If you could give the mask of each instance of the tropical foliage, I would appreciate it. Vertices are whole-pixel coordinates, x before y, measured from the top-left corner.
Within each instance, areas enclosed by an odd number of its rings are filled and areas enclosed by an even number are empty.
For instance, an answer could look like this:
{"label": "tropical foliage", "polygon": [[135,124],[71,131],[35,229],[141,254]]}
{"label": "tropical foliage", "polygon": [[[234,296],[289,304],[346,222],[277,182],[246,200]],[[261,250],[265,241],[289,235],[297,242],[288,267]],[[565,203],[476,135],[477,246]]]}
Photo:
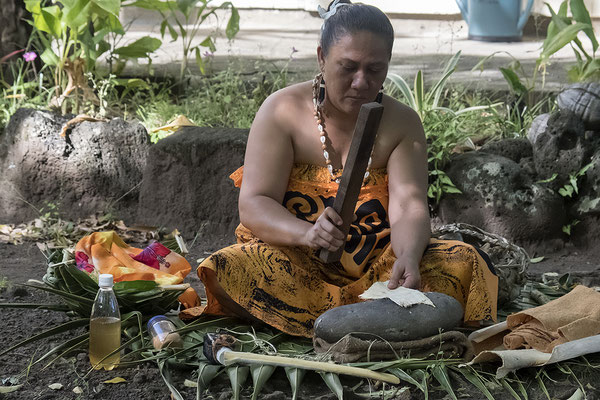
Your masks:
{"label": "tropical foliage", "polygon": [[35,29],[36,39],[33,43],[40,53],[41,60],[52,70],[55,95],[53,105],[61,107],[65,97],[75,90],[81,90],[84,96],[93,99],[94,95],[87,85],[84,75],[86,72],[95,71],[97,61],[106,51],[123,59],[147,57],[161,45],[160,40],[146,36],[126,46],[115,48],[107,40],[110,34],[124,35],[125,31],[119,19],[121,4],[120,0],[64,0],[48,5],[41,0],[26,0],[26,7],[33,17],[31,23]]}
{"label": "tropical foliage", "polygon": [[459,51],[447,62],[439,79],[429,90],[426,89],[422,70],[418,71],[414,79],[413,89],[400,75],[392,73],[388,74],[388,79],[391,83],[392,94],[400,92],[399,98],[416,111],[423,123],[424,128],[428,143],[429,182],[428,195],[437,204],[444,193],[460,193],[459,189],[454,185],[443,169],[448,161],[453,150],[457,145],[463,143],[472,144],[469,138],[473,131],[461,129],[468,120],[467,115],[474,112],[480,120],[484,121],[490,110],[502,103],[465,107],[457,101],[451,102],[453,96],[449,96],[446,87],[447,81],[455,70],[459,61],[461,52]]}
{"label": "tropical foliage", "polygon": [[[215,35],[211,33],[198,43],[196,39],[201,25],[211,17],[217,19],[217,11],[221,9],[230,11],[229,17],[225,31],[228,40],[232,40],[239,30],[239,12],[231,2],[224,2],[218,6],[209,0],[169,0],[165,1],[159,0],[137,0],[132,5],[143,8],[158,11],[163,19],[160,28],[163,39],[167,30],[173,42],[181,37],[182,47],[182,60],[179,77],[180,82],[185,76],[188,66],[188,60],[191,54],[194,54],[197,65],[201,73],[205,74],[205,63],[204,58],[216,50],[214,39]],[[206,49],[205,57],[202,56],[202,48]]]}
{"label": "tropical foliage", "polygon": [[[549,4],[546,4],[552,16],[552,20],[548,27],[546,38],[542,46],[542,50],[537,61],[537,66],[544,69],[549,62],[551,56],[564,47],[570,45],[576,57],[576,64],[569,69],[568,75],[571,80],[575,82],[593,80],[597,81],[600,80],[600,59],[596,59],[596,52],[598,48],[598,41],[595,35],[592,24],[592,20],[583,0],[564,0],[560,6],[558,12],[555,12]],[[592,49],[592,54],[588,53],[578,35],[582,31],[589,41]],[[572,17],[567,16],[569,9]]]}

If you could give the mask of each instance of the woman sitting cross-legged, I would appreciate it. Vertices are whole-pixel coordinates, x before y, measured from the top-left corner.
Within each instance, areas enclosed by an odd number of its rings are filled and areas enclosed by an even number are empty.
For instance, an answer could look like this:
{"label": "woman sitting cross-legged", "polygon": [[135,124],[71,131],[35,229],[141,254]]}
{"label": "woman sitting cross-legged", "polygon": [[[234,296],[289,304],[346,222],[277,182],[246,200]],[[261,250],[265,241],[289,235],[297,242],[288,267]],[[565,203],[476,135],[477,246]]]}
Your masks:
{"label": "woman sitting cross-legged", "polygon": [[[241,187],[239,199],[240,225],[236,231],[238,243],[216,252],[200,264],[198,273],[206,288],[208,303],[203,312],[210,314],[232,315],[260,320],[282,331],[298,336],[312,336],[314,319],[331,308],[360,301],[358,296],[375,282],[389,280],[389,288],[404,287],[445,293],[455,298],[463,305],[465,322],[496,318],[497,278],[478,250],[462,242],[431,239],[427,197],[427,159],[426,140],[420,119],[413,110],[381,92],[390,62],[394,35],[390,20],[376,7],[336,0],[322,14],[324,21],[317,53],[320,72],[314,80],[293,85],[271,95],[260,108],[250,129],[244,166],[232,175],[235,184]],[[362,104],[378,101],[385,107],[348,236],[344,237],[339,228],[342,223],[340,216],[331,208],[348,154],[357,117]],[[340,263],[325,264],[316,255],[321,247],[333,251],[342,246],[344,250]]]}

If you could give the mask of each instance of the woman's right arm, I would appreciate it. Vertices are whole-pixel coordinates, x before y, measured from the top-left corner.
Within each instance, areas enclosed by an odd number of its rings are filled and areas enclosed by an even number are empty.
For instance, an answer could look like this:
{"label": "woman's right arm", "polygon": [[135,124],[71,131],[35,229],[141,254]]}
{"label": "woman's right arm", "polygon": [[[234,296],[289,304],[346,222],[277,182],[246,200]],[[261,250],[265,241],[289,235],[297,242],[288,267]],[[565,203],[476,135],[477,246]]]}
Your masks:
{"label": "woman's right arm", "polygon": [[341,224],[341,218],[330,208],[313,224],[297,218],[282,205],[294,159],[293,133],[294,125],[294,116],[299,114],[298,106],[291,96],[285,93],[277,92],[266,100],[259,110],[250,130],[245,156],[243,177],[239,200],[239,210],[241,223],[248,228],[259,238],[265,242],[274,245],[292,246],[305,245],[314,248],[324,247],[333,251],[343,244],[343,236],[334,224]]}

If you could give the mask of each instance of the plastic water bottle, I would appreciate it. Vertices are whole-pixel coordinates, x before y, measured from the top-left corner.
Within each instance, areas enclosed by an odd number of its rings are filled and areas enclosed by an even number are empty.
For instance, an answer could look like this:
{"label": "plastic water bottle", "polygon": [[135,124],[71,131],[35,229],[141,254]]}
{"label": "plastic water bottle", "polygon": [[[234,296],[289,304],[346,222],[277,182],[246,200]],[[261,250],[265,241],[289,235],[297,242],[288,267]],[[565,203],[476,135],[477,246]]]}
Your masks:
{"label": "plastic water bottle", "polygon": [[120,361],[120,356],[119,352],[109,355],[121,346],[121,322],[120,313],[116,297],[113,288],[113,276],[110,274],[101,274],[99,277],[99,289],[93,305],[90,320],[89,355],[91,364],[94,369],[99,369],[112,370]]}

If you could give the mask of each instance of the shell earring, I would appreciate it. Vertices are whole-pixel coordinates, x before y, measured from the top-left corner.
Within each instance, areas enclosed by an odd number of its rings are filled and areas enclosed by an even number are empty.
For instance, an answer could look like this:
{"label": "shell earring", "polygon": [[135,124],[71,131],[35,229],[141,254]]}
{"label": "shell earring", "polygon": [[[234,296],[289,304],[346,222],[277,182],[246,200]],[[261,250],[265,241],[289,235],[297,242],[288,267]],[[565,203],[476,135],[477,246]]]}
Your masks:
{"label": "shell earring", "polygon": [[382,86],[377,95],[375,100],[377,103],[381,103],[382,102],[383,94],[383,86]]}
{"label": "shell earring", "polygon": [[318,97],[317,101],[319,106],[322,106],[324,102],[325,98],[325,81],[324,81],[322,73],[320,73],[319,76],[319,88]]}

